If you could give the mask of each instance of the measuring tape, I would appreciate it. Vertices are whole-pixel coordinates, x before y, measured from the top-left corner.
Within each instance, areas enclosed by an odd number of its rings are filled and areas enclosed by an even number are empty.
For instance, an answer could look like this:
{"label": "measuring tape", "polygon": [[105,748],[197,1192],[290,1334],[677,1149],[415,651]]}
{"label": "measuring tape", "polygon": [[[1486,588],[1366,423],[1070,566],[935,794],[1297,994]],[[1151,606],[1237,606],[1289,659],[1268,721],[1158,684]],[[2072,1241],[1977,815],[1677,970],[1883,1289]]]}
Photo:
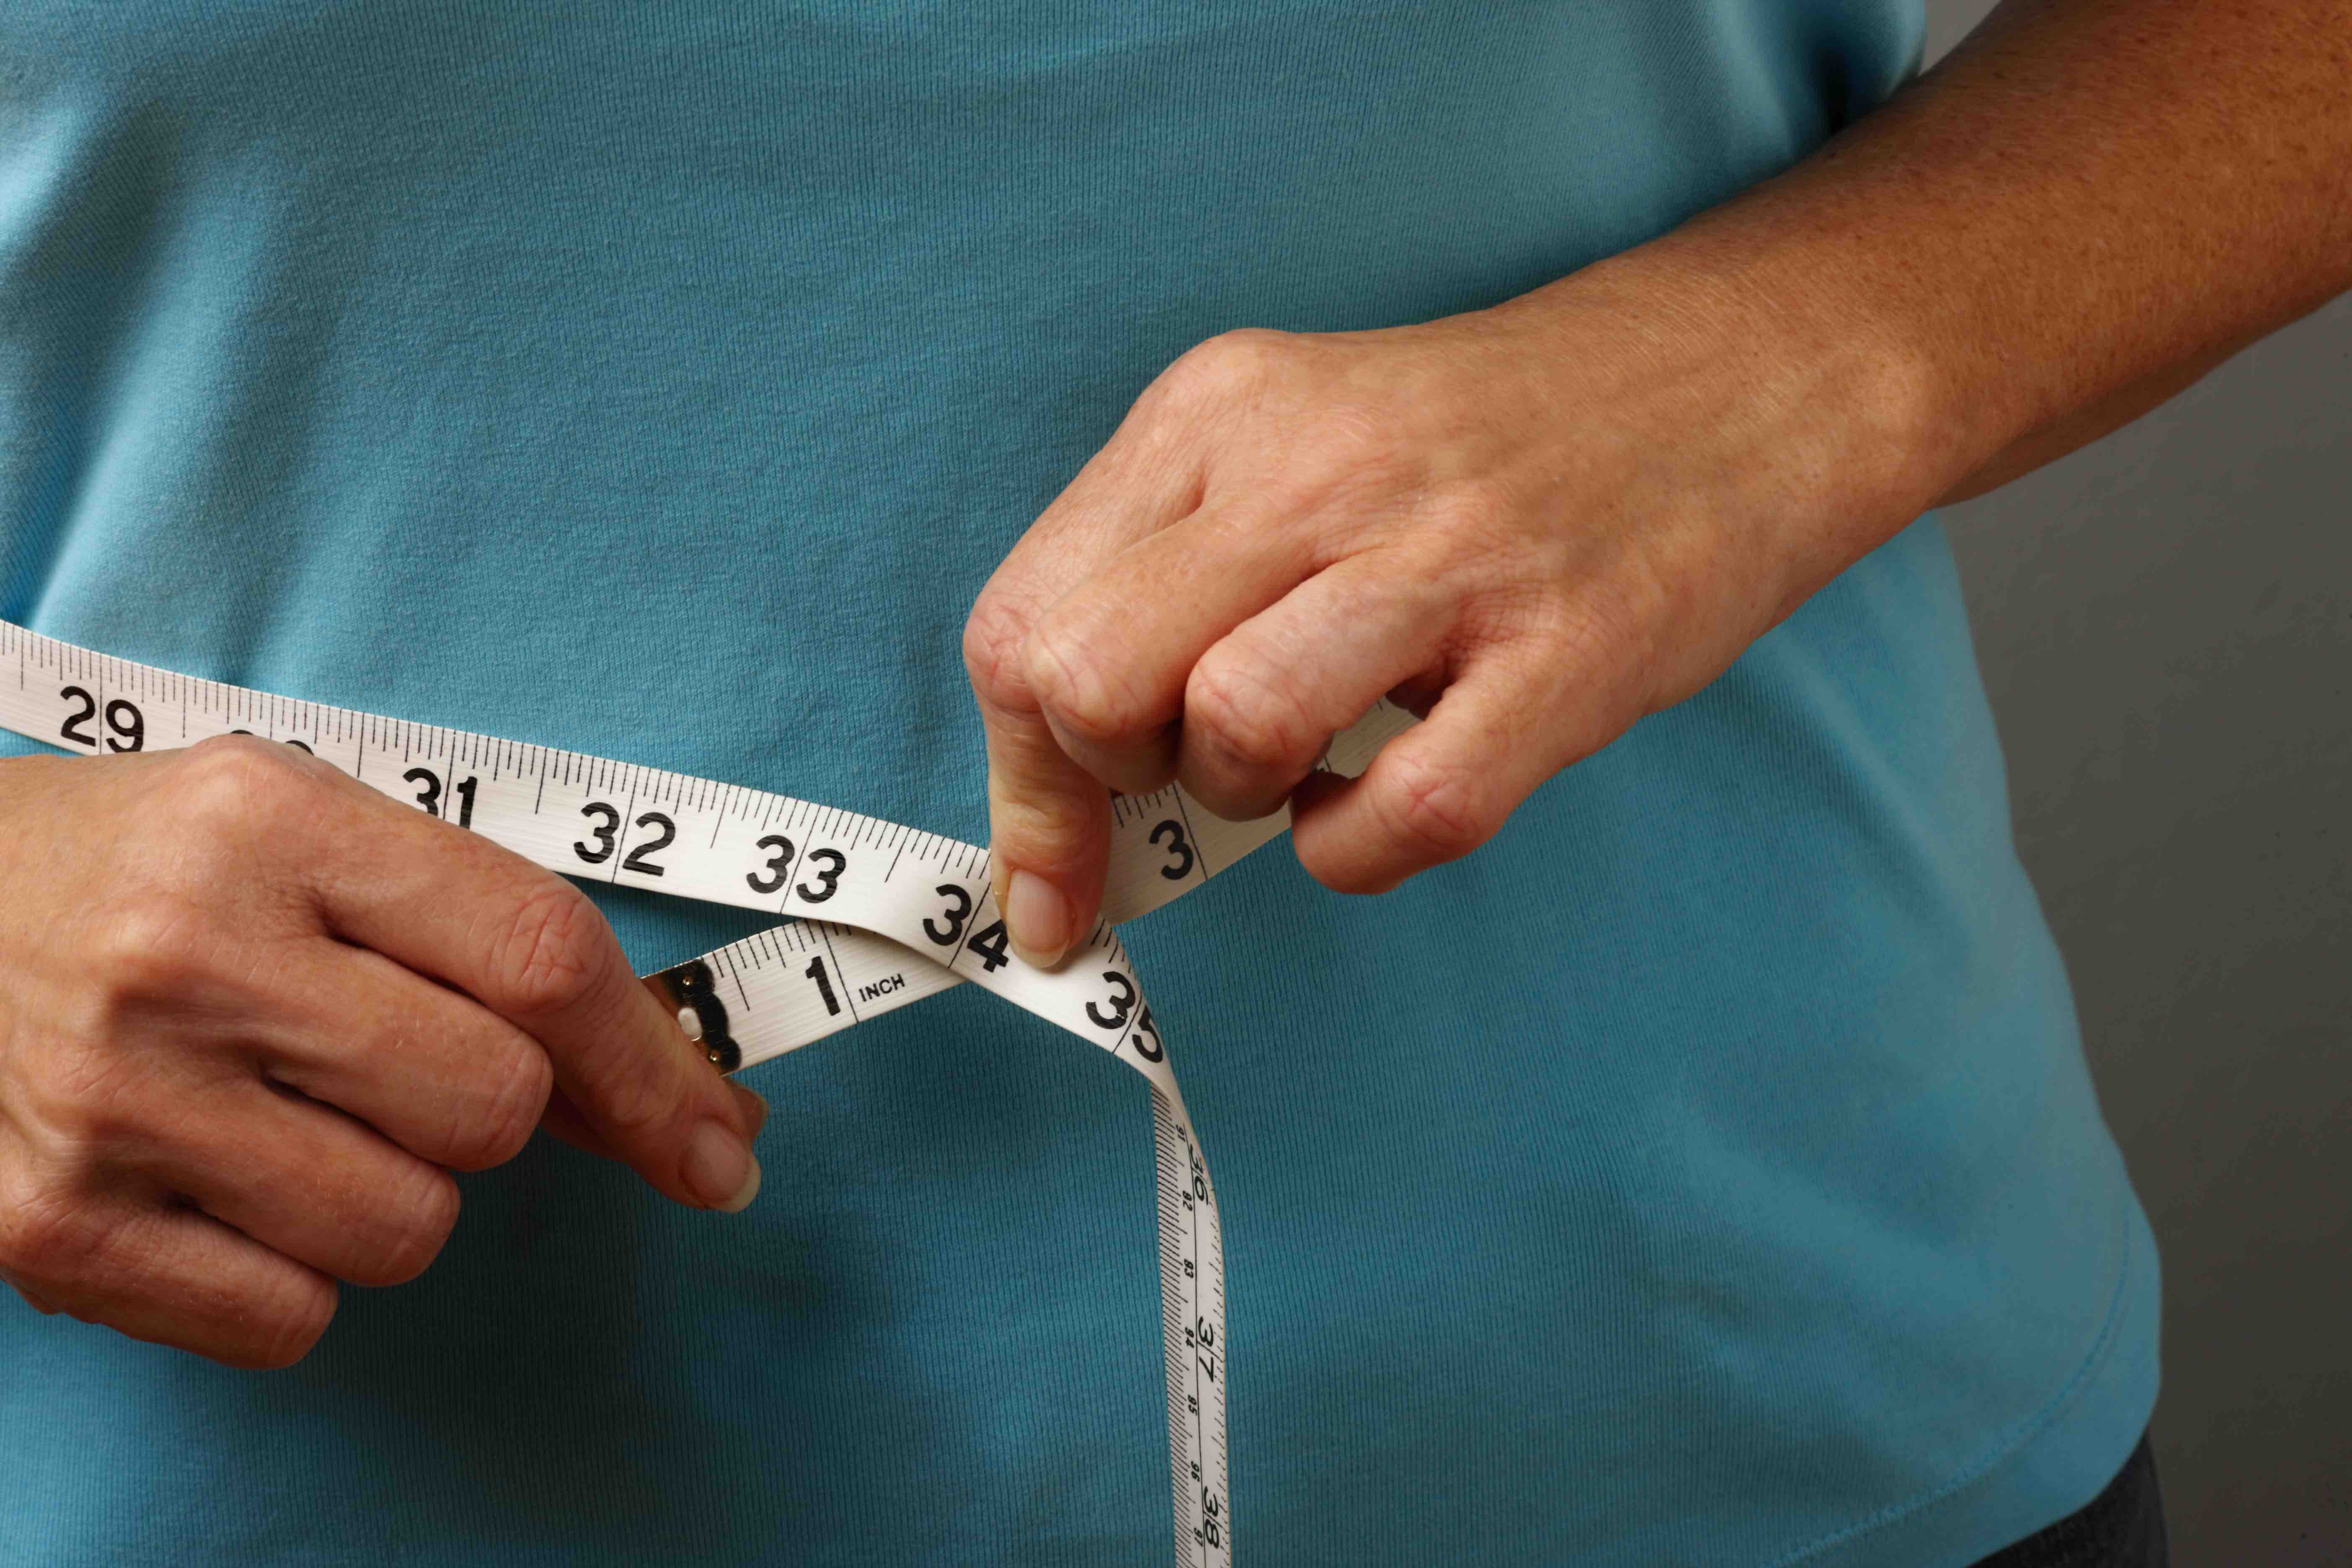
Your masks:
{"label": "measuring tape", "polygon": [[[0,728],[67,750],[100,754],[173,749],[234,732],[294,744],[369,785],[568,876],[800,917],[644,979],[722,1073],[766,1060],[969,980],[1110,1053],[1144,1075],[1152,1105],[1176,1560],[1189,1568],[1231,1568],[1233,1546],[1225,1416],[1228,1363],[1221,1230],[1213,1187],[1161,1037],[1114,925],[1184,895],[1288,828],[1288,813],[1235,824],[1202,810],[1180,787],[1117,797],[1102,921],[1055,972],[1038,971],[1013,955],[989,886],[987,852],[968,844],[831,806],[650,768],[269,695],[107,657],[0,621]],[[1414,718],[1386,701],[1333,742],[1321,765],[1352,775]]]}

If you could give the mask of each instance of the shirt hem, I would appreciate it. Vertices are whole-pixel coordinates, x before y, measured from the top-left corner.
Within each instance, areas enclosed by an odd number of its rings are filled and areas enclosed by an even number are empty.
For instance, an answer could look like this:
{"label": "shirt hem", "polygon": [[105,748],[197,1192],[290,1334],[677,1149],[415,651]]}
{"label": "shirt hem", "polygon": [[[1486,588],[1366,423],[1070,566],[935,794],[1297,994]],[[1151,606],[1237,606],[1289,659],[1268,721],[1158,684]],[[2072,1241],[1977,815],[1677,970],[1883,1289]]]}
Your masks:
{"label": "shirt hem", "polygon": [[2097,1496],[2128,1458],[2147,1429],[2158,1392],[2159,1304],[2154,1237],[2136,1199],[2125,1189],[2124,1254],[2100,1331],[2077,1369],[2033,1416],[1949,1480],[1823,1539],[1772,1560],[1768,1568],[1878,1568],[1893,1562],[1926,1568],[1963,1568],[2074,1512]]}

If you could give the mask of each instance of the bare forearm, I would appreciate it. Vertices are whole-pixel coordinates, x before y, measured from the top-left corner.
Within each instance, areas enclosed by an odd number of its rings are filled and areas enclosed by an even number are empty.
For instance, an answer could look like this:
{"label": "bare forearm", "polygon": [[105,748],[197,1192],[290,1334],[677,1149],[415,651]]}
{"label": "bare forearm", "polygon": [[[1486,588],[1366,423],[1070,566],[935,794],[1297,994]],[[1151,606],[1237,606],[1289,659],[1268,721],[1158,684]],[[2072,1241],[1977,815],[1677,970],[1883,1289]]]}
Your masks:
{"label": "bare forearm", "polygon": [[2129,421],[2245,345],[2352,287],[2352,0],[2011,0],[1973,37],[1896,100],[1786,174],[1593,272],[1623,271],[1614,286],[1635,291],[1664,274],[1771,320],[1775,353],[1867,344],[1887,365],[1871,391],[1908,404],[1897,418],[1912,433],[1886,481],[1920,506],[1982,492]]}
{"label": "bare forearm", "polygon": [[[1652,242],[1496,308],[1374,332],[1224,334],[1170,366],[998,569],[966,625],[965,651],[989,742],[993,868],[1012,940],[1050,963],[1097,918],[1110,826],[1105,786],[1139,794],[1178,778],[1211,812],[1247,818],[1291,803],[1294,848],[1309,872],[1337,889],[1374,892],[1480,843],[1543,780],[1715,679],[1773,623],[1937,500],[2059,450],[2352,282],[2351,0],[2053,0],[2029,5],[1796,169]],[[1403,692],[1430,712],[1351,783],[1309,776],[1323,745],[1383,694]]]}

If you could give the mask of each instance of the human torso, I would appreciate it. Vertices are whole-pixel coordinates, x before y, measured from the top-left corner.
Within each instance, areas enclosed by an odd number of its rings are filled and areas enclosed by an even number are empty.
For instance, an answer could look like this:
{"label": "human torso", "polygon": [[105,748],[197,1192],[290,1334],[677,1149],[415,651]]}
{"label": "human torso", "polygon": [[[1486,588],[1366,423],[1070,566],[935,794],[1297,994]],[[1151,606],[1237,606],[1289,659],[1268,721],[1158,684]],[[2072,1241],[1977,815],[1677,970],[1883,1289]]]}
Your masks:
{"label": "human torso", "polygon": [[[1491,303],[1643,238],[1798,157],[1909,69],[1918,17],[1875,4],[1083,4],[33,6],[0,17],[0,615],[91,647],[280,691],[782,790],[972,839],[983,837],[981,750],[956,651],[964,608],[996,562],[1170,358],[1225,327],[1374,327]],[[1130,932],[1219,1173],[1233,1280],[1234,1506],[1258,1561],[1769,1561],[1924,1519],[2025,1444],[2063,1470],[2144,1398],[2151,1260],[2081,1073],[2061,973],[2008,846],[1998,764],[1942,541],[1926,523],[1854,569],[1709,689],[1547,786],[1489,848],[1375,901],[1323,894],[1275,850]],[[349,1295],[325,1345],[290,1375],[253,1379],[26,1312],[0,1317],[1,1507],[58,1562],[93,1561],[171,1526],[218,1562],[397,1546],[415,1561],[1152,1562],[1168,1550],[1147,1114],[1129,1075],[966,991],[761,1070],[775,1110],[759,1205],[736,1220],[672,1213],[618,1173],[555,1149],[468,1181],[458,1240],[418,1285]],[[608,897],[631,955],[650,969],[747,929],[734,912]]]}

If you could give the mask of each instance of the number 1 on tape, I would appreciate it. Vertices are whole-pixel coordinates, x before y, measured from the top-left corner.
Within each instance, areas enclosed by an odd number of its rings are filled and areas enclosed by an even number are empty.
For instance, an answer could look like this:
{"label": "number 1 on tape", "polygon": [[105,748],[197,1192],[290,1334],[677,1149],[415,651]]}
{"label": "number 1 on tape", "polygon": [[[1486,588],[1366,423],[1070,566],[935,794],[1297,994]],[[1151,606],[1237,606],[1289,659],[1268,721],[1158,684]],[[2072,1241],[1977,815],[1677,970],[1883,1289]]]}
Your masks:
{"label": "number 1 on tape", "polygon": [[[969,980],[1118,1057],[1146,1078],[1152,1108],[1176,1560],[1189,1568],[1231,1568],[1233,1543],[1225,1416],[1228,1357],[1221,1225],[1207,1164],[1139,979],[1112,927],[1187,893],[1287,829],[1287,815],[1234,824],[1200,810],[1179,787],[1117,799],[1103,920],[1056,972],[1037,971],[1011,953],[982,848],[894,823],[786,796],[580,754],[272,696],[113,658],[0,622],[0,727],[76,753],[99,755],[171,749],[239,731],[297,746],[374,788],[563,874],[792,916],[793,920],[645,979],[717,1069],[733,1073]],[[1332,744],[1327,764],[1352,774],[1412,718],[1385,702]]]}

